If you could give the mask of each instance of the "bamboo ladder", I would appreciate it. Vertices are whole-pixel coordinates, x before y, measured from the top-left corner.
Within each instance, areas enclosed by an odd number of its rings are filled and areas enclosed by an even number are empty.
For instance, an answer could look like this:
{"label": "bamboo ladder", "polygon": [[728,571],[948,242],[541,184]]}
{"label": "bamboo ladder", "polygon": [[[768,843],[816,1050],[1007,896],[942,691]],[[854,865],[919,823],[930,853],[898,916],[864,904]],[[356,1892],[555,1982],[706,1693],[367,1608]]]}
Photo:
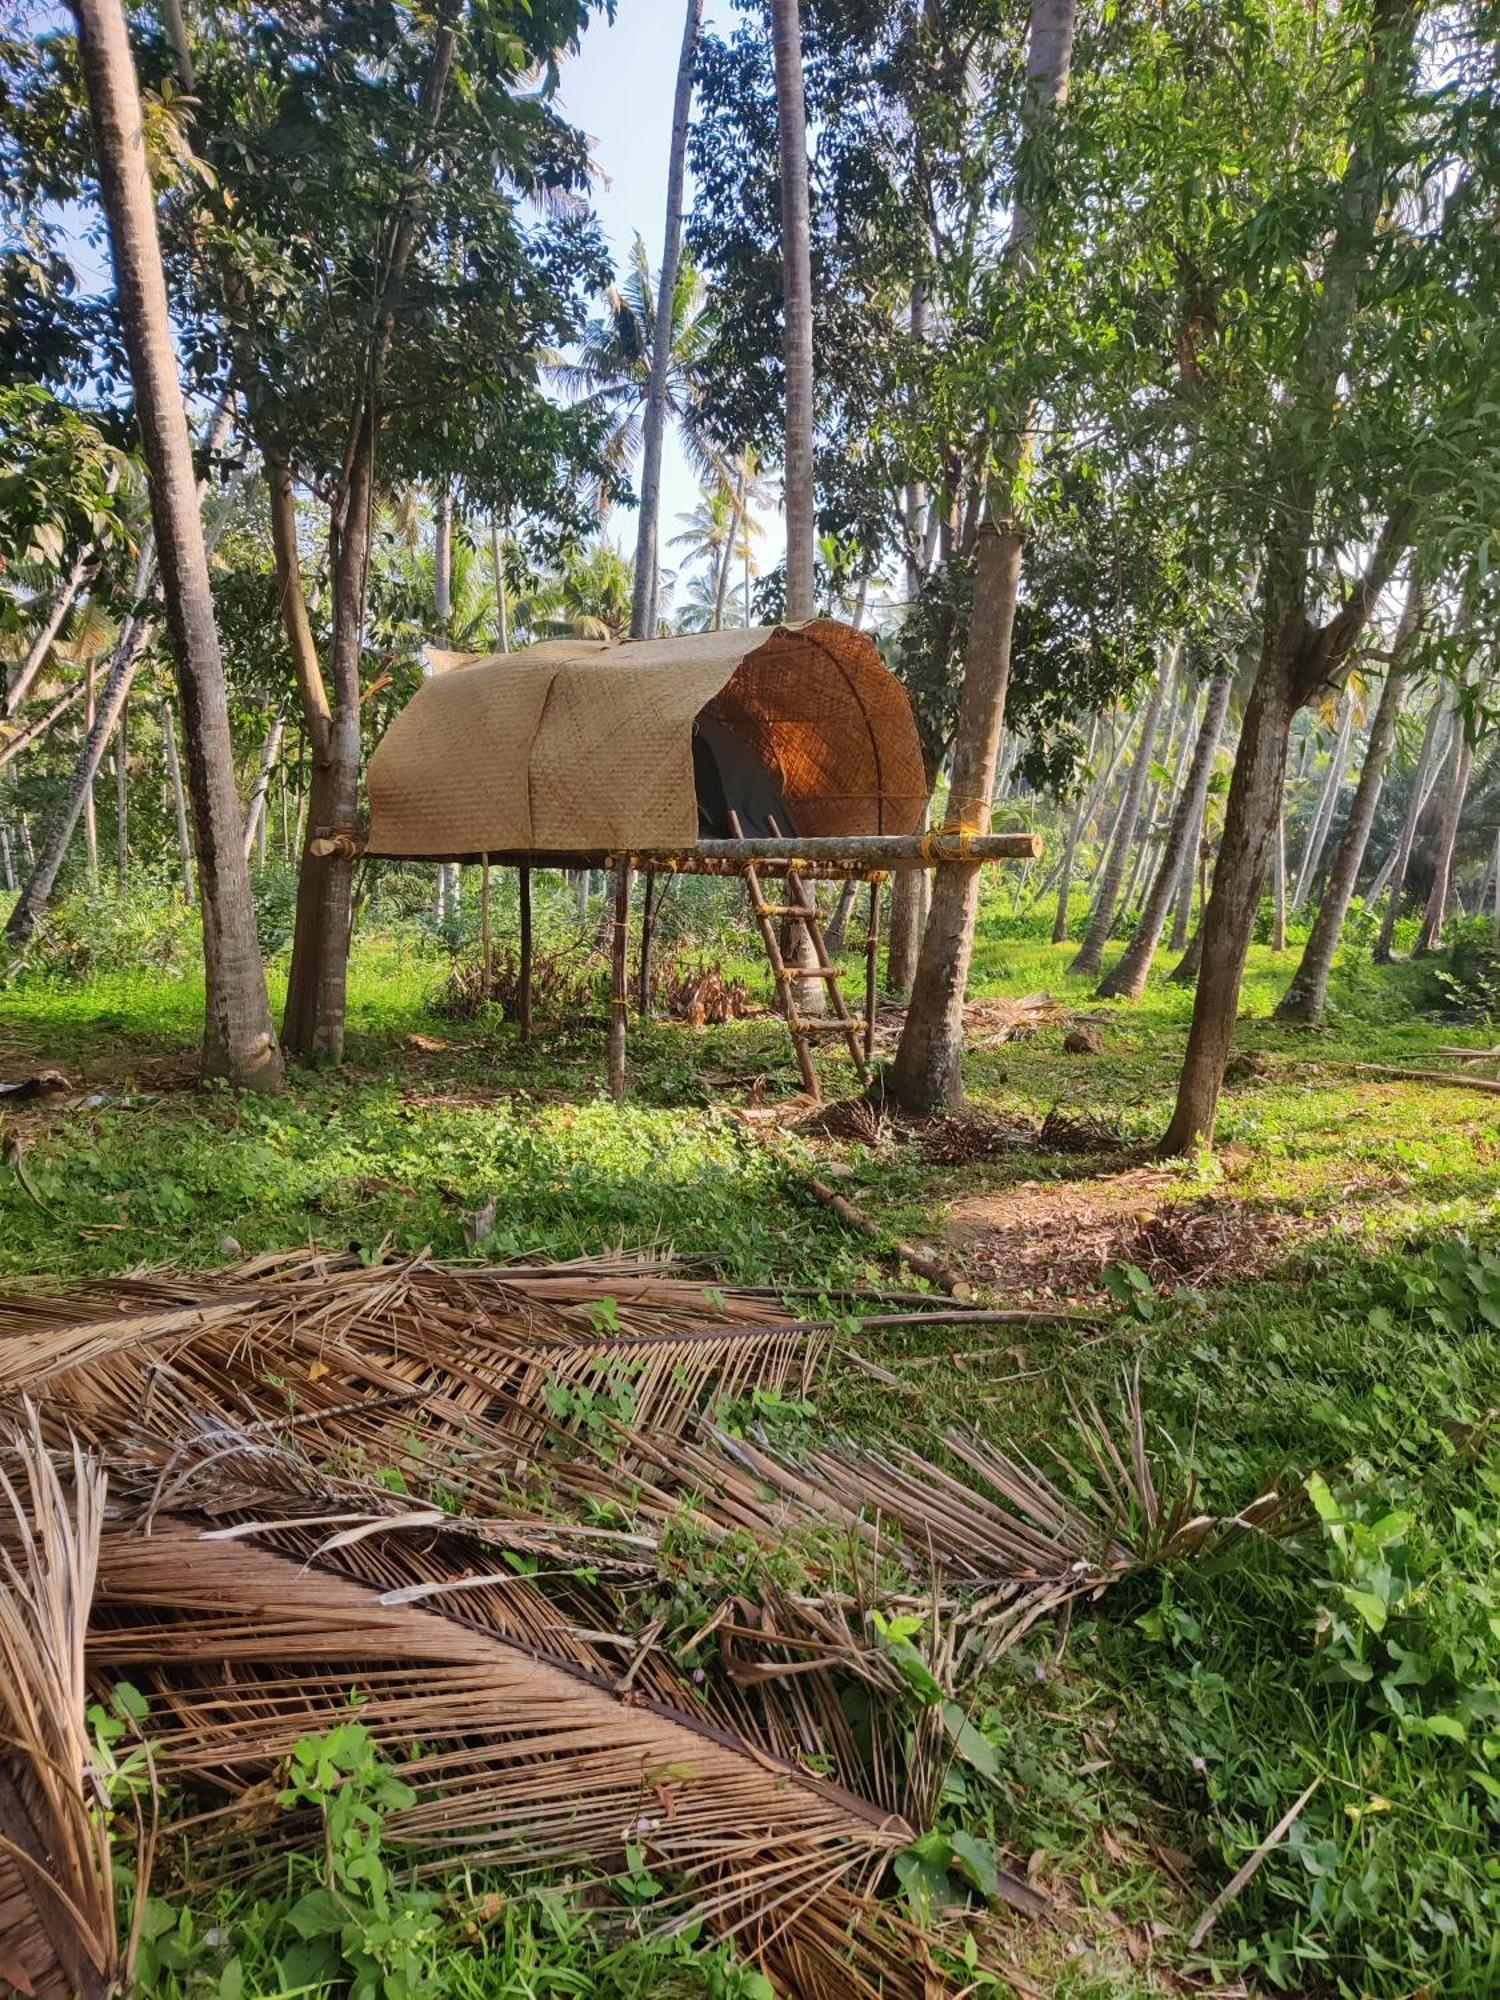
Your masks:
{"label": "bamboo ladder", "polygon": [[[784,878],[787,901],[780,903],[767,902],[755,861],[746,859],[743,870],[750,906],[758,924],[807,1095],[818,1100],[822,1094],[812,1052],[812,1039],[819,1035],[843,1035],[860,1081],[869,1081],[867,1028],[852,1015],[842,991],[842,972],[828,953],[814,895],[794,862],[787,863]],[[834,1018],[818,1020],[804,1018],[797,1005],[796,981],[815,978],[825,980]],[[811,944],[816,963],[811,966],[788,967],[776,931],[776,919],[786,919],[790,927],[800,925]],[[737,813],[728,814],[733,838],[743,838]],[[771,821],[772,834],[780,838],[780,829]]]}

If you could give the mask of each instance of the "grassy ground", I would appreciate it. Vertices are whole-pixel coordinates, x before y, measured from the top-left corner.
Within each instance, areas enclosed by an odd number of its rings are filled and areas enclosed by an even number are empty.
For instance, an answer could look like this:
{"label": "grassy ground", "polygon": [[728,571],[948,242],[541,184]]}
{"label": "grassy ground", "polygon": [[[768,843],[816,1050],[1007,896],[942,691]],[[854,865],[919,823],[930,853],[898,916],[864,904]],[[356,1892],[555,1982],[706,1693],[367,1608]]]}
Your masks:
{"label": "grassy ground", "polygon": [[[1009,997],[1045,991],[1101,1018],[1102,1053],[1068,1054],[1061,1024],[969,1057],[968,1092],[986,1127],[1034,1128],[1050,1109],[1102,1118],[1134,1149],[1080,1154],[957,1144],[952,1131],[866,1121],[851,1139],[768,1132],[734,1114],[791,1095],[796,1075],[782,1033],[763,1019],[707,1030],[647,1027],[633,1035],[632,1102],[618,1111],[599,1092],[601,1023],[575,1020],[523,1049],[507,1028],[432,1013],[442,967],[430,953],[372,934],[355,956],[349,1064],[268,1103],[184,1087],[199,997],[189,980],[101,973],[79,985],[29,979],[0,994],[0,1078],[54,1065],[98,1098],[11,1114],[29,1184],[0,1169],[0,1270],[46,1281],[170,1259],[194,1266],[305,1239],[464,1253],[475,1214],[495,1203],[486,1252],[565,1254],[657,1240],[710,1259],[727,1277],[828,1291],[869,1281],[878,1252],[805,1194],[802,1169],[816,1163],[896,1238],[941,1242],[1005,1303],[1066,1293],[1102,1304],[1096,1324],[975,1334],[865,1330],[856,1345],[890,1380],[835,1357],[811,1407],[771,1416],[797,1438],[837,1430],[940,1447],[955,1418],[1038,1458],[1079,1459],[1074,1407],[1090,1395],[1118,1413],[1123,1376],[1139,1366],[1148,1430],[1166,1480],[1218,1513],[1321,1473],[1324,1520],[1288,1542],[1148,1572],[1007,1659],[979,1721],[998,1753],[999,1782],[951,1797],[946,1821],[991,1835],[1055,1898],[1054,1924],[1004,1930],[1004,1949],[1035,1986],[1069,1995],[1159,1992],[1186,1975],[1215,1991],[1500,1992],[1500,1474],[1487,1427],[1500,1406],[1500,1182],[1494,1098],[1358,1073],[1359,1061],[1431,1066],[1437,1045],[1466,1036],[1427,1017],[1431,978],[1422,968],[1340,966],[1331,1026],[1311,1034],[1266,1020],[1291,967],[1261,946],[1253,951],[1237,1048],[1251,1058],[1225,1097],[1219,1157],[1157,1168],[1144,1157],[1169,1108],[1191,997],[1157,979],[1139,1007],[1096,1008],[1059,949],[991,896],[973,991]],[[1196,1948],[1188,1941],[1204,1908],[1310,1785],[1302,1812]],[[549,1987],[559,1956],[521,1929],[540,1970],[483,1991],[630,1991],[623,1973]]]}

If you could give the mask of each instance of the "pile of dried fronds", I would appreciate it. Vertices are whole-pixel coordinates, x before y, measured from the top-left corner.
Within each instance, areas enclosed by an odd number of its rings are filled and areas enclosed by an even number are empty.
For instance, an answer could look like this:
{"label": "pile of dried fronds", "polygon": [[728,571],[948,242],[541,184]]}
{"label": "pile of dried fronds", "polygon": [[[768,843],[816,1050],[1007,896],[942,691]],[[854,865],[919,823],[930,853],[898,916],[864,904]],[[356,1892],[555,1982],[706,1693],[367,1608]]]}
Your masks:
{"label": "pile of dried fronds", "polygon": [[[534,947],[532,963],[532,1011],[538,1019],[567,1021],[600,1009],[604,959],[576,945],[554,950]],[[489,1006],[498,1007],[504,1019],[514,1021],[520,1018],[521,974],[519,954],[513,945],[494,951],[487,978],[482,960],[456,959],[432,1002],[432,1012],[457,1022],[473,1020]]]}
{"label": "pile of dried fronds", "polygon": [[744,980],[726,978],[720,966],[701,958],[694,960],[675,956],[654,967],[651,984],[653,1008],[658,1014],[696,1026],[717,1025],[764,1011],[753,999]]}
{"label": "pile of dried fronds", "polygon": [[[873,1894],[890,1858],[924,1828],[955,1750],[953,1697],[1035,1621],[1136,1567],[1264,1524],[1275,1496],[1230,1522],[1207,1517],[1157,1472],[1134,1391],[1123,1449],[1097,1410],[1078,1413],[1090,1471],[1060,1485],[972,1436],[945,1439],[943,1461],[832,1445],[797,1460],[725,1428],[717,1412],[751,1390],[806,1393],[827,1329],[790,1320],[764,1298],[710,1290],[645,1261],[454,1270],[419,1259],[372,1264],[308,1255],[254,1261],[213,1278],[140,1277],[57,1297],[0,1299],[0,1420],[9,1518],[0,1520],[0,1667],[9,1679],[0,1780],[0,1919],[16,1910],[26,1979],[89,1992],[109,1978],[108,1870],[83,1729],[83,1667],[101,1688],[125,1675],[148,1699],[154,1770],[167,1796],[193,1801],[200,1841],[219,1828],[225,1869],[253,1869],[275,1845],[312,1836],[293,1814],[252,1814],[296,1742],[345,1718],[352,1693],[371,1736],[401,1759],[415,1797],[387,1818],[385,1834],[429,1866],[586,1864],[613,1873],[634,1848],[673,1889],[669,1908],[737,1938],[787,1994],[924,1996],[940,1992],[922,1939]],[[1023,1882],[1002,1876],[1001,1894],[1031,1912],[1041,1901]],[[889,1619],[904,1612],[917,1637],[889,1644]],[[681,1592],[683,1545],[696,1550],[692,1592]]]}

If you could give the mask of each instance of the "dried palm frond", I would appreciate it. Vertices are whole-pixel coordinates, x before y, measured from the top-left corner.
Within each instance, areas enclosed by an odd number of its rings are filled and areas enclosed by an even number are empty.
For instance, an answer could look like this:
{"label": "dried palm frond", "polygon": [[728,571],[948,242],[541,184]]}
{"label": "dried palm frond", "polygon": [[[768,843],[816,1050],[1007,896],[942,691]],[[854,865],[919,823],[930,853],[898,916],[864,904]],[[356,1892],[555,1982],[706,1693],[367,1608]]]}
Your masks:
{"label": "dried palm frond", "polygon": [[85,1713],[84,1638],[93,1592],[106,1482],[96,1461],[73,1447],[67,1491],[42,1441],[33,1412],[24,1427],[13,1435],[0,1472],[0,1908],[0,1983],[45,2000],[90,1999],[110,1991],[118,1968],[109,1843],[105,1819],[91,1785],[91,1748]]}
{"label": "dried palm frond", "polygon": [[[109,1616],[96,1622],[89,1651],[97,1668],[129,1668],[166,1726],[159,1754],[163,1771],[240,1792],[256,1784],[299,1739],[346,1716],[352,1689],[360,1695],[360,1718],[377,1740],[404,1754],[420,1743],[423,1755],[402,1768],[419,1798],[386,1819],[388,1838],[450,1859],[535,1866],[584,1858],[616,1867],[632,1844],[682,1884],[682,1915],[707,1918],[779,1967],[798,1955],[819,1964],[837,1946],[820,1991],[853,1991],[843,1923],[864,1911],[863,1897],[889,1855],[913,1838],[903,1821],[633,1686],[626,1692],[456,1613],[386,1603],[369,1587],[259,1547],[206,1540],[191,1522],[161,1519],[151,1534],[109,1533],[100,1553],[100,1601]],[[920,1959],[885,1991],[922,1993]]]}
{"label": "dried palm frond", "polygon": [[742,1298],[618,1261],[603,1275],[591,1267],[444,1268],[418,1258],[375,1265],[308,1257],[249,1265],[202,1280],[127,1280],[62,1299],[0,1297],[0,1408],[24,1394],[44,1396],[48,1420],[110,1450],[128,1431],[188,1440],[201,1434],[204,1410],[217,1411],[238,1432],[315,1434],[321,1463],[426,1484],[442,1479],[471,1507],[503,1506],[505,1479],[524,1469],[530,1450],[554,1428],[586,1428],[601,1405],[663,1435],[684,1429],[709,1395],[805,1386],[827,1335],[819,1325],[794,1322],[762,1298]]}

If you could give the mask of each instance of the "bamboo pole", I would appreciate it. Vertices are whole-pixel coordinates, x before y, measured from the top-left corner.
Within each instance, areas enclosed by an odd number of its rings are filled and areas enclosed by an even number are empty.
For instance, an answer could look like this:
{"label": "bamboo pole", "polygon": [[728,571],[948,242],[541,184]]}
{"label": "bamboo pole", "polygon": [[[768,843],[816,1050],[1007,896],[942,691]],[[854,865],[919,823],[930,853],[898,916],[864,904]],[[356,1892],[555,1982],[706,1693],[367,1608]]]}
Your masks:
{"label": "bamboo pole", "polygon": [[866,972],[864,1018],[864,1054],[867,1065],[873,1057],[878,997],[880,922],[882,883],[877,879],[869,884],[869,909],[866,944]]}
{"label": "bamboo pole", "polygon": [[660,902],[655,896],[655,872],[647,869],[644,880],[638,995],[638,1013],[643,1020],[649,1019],[651,1010],[652,956],[655,924]]}
{"label": "bamboo pole", "polygon": [[531,868],[524,866],[519,870],[519,883],[520,957],[518,991],[518,1021],[520,1037],[524,1041],[530,1041],[533,1029],[532,1006],[532,976],[533,938],[531,876]]}
{"label": "bamboo pole", "polygon": [[629,1007],[627,955],[631,868],[628,857],[623,857],[616,863],[615,874],[611,960],[612,964],[612,986],[608,1046],[608,1079],[610,1094],[615,1103],[623,1103],[626,1092],[626,1043]]}

